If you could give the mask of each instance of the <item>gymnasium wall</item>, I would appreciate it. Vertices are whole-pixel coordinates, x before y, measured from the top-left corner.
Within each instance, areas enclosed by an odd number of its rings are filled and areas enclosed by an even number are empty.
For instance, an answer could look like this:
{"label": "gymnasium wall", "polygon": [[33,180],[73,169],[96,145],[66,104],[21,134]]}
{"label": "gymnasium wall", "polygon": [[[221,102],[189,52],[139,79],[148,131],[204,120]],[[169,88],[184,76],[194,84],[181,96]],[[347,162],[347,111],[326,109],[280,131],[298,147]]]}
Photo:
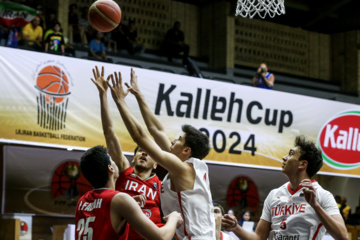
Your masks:
{"label": "gymnasium wall", "polygon": [[[353,93],[360,91],[358,57],[357,45],[359,41],[358,32],[350,32],[331,35],[318,33],[268,22],[264,20],[235,17],[230,8],[230,4],[222,1],[203,4],[199,6],[175,1],[159,0],[148,1],[144,0],[123,0],[118,2],[122,10],[122,22],[126,25],[130,18],[136,18],[139,39],[144,43],[147,49],[158,50],[167,30],[173,26],[174,21],[180,20],[185,36],[185,40],[190,46],[190,56],[208,58],[209,67],[216,69],[230,69],[238,66],[244,66],[257,68],[261,62],[266,62],[270,70],[292,75],[341,83],[344,92]],[[47,2],[46,6],[58,9],[59,20],[63,23],[64,32],[67,33],[67,26],[68,4],[78,3],[79,9],[90,5],[94,0],[65,0]]]}

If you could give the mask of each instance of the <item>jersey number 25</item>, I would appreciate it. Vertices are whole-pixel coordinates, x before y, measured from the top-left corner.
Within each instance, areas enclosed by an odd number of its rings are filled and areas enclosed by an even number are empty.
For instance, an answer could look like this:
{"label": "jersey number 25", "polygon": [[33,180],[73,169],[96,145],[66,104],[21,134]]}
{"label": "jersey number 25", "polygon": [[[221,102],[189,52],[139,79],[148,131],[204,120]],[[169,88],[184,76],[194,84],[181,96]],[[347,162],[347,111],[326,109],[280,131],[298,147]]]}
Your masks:
{"label": "jersey number 25", "polygon": [[90,223],[95,221],[95,217],[94,216],[92,217],[86,217],[88,218],[84,219],[85,218],[79,219],[77,226],[78,236],[78,240],[92,240],[93,233],[93,229],[90,227],[89,226]]}

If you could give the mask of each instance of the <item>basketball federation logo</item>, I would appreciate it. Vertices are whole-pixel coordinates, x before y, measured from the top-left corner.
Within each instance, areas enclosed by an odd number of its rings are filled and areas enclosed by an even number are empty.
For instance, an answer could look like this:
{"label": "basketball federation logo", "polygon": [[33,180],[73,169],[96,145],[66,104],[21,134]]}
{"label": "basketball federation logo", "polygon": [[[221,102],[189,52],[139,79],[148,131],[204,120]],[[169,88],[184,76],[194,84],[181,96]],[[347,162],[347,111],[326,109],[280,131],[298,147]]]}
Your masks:
{"label": "basketball federation logo", "polygon": [[40,91],[37,97],[37,124],[45,129],[54,130],[59,130],[65,128],[67,108],[69,99],[67,98],[70,94],[70,84],[69,79],[62,68],[54,65],[47,65],[41,69],[37,76],[35,88]]}

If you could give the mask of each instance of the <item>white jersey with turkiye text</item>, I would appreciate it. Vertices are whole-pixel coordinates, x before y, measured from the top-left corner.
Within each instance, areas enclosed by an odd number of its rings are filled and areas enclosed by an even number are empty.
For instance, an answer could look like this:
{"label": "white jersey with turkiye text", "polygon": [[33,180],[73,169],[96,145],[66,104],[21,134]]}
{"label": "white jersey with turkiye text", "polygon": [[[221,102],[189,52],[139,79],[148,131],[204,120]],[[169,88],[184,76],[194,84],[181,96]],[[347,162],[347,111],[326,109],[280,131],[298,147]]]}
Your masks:
{"label": "white jersey with turkiye text", "polygon": [[165,216],[174,211],[181,213],[184,222],[176,229],[176,233],[181,239],[202,240],[216,240],[215,231],[215,222],[213,210],[212,195],[211,197],[210,184],[208,174],[208,168],[205,162],[195,158],[190,158],[185,162],[193,164],[196,175],[193,189],[179,192],[175,192],[171,190],[171,181],[168,173],[163,180],[160,194],[162,211]]}
{"label": "white jersey with turkiye text", "polygon": [[[268,240],[321,240],[326,232],[325,228],[317,216],[313,208],[308,204],[303,195],[302,185],[293,191],[290,187],[290,181],[280,187],[271,191],[265,200],[261,218],[266,221],[271,223],[271,230]],[[316,191],[316,197],[319,204],[330,216],[333,215],[340,214],[339,209],[332,194],[328,191],[324,190],[317,182],[313,180],[312,183]]]}

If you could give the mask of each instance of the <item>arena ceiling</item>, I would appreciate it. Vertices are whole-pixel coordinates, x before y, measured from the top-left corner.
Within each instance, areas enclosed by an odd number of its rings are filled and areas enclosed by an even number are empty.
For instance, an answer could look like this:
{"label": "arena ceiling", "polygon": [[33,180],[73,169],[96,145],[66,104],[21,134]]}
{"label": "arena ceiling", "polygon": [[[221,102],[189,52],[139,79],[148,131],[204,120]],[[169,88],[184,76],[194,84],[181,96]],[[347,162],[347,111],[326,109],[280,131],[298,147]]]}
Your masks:
{"label": "arena ceiling", "polygon": [[[329,34],[360,29],[360,0],[285,0],[286,14],[272,18],[268,17],[264,20],[294,27],[298,27],[307,30]],[[179,1],[197,5],[203,5],[210,2],[219,1],[225,1],[223,0],[177,0]],[[231,3],[232,7],[231,11],[235,13],[236,4],[237,0],[225,0]]]}

